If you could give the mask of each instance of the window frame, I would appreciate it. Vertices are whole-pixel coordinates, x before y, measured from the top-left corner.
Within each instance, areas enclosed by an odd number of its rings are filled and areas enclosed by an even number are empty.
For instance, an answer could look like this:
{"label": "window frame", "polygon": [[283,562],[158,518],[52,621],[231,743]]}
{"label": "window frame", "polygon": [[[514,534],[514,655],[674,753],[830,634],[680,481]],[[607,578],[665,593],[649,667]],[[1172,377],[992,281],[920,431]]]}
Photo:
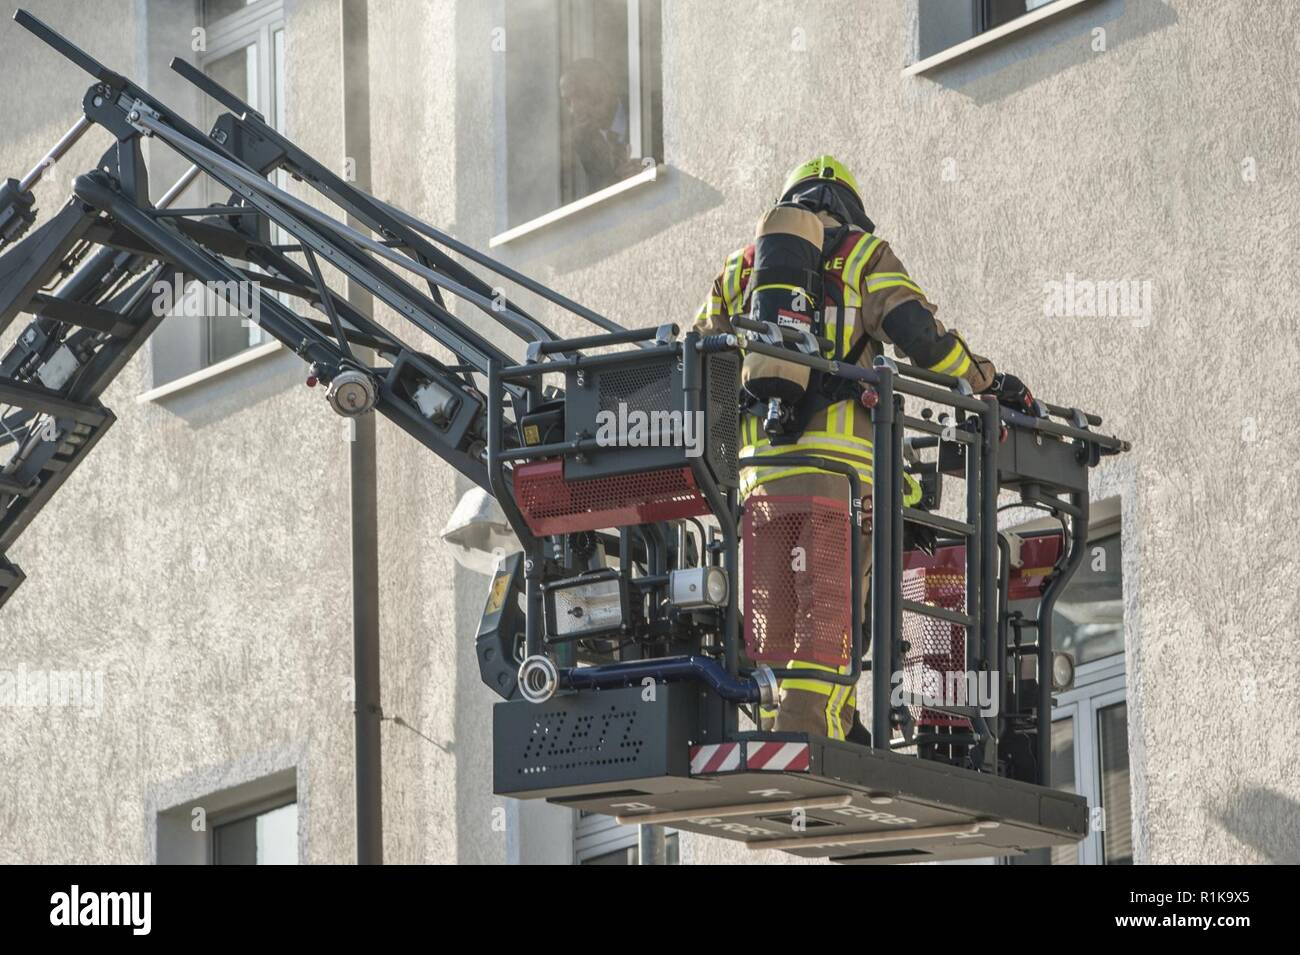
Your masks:
{"label": "window frame", "polygon": [[[201,9],[199,26],[206,32],[205,49],[198,55],[196,67],[201,70],[213,61],[248,45],[250,36],[256,32],[256,41],[265,43],[264,49],[268,50],[268,61],[259,61],[259,89],[266,89],[273,98],[274,68],[268,68],[272,47],[271,34],[286,24],[282,0],[259,0],[241,9],[209,24],[203,22]],[[267,103],[260,111],[269,118],[275,115],[274,105]]]}
{"label": "window frame", "polygon": [[[1094,841],[1093,851],[1096,864],[1103,865],[1110,864],[1105,857],[1105,830],[1109,829],[1109,814],[1106,810],[1102,791],[1103,781],[1102,753],[1099,719],[1102,711],[1117,705],[1125,706],[1125,734],[1127,738],[1129,723],[1127,707],[1128,703],[1125,677],[1122,675],[1097,688],[1097,692],[1088,699],[1090,723],[1090,731],[1094,737],[1092,767],[1095,803],[1090,802],[1090,806],[1094,805],[1103,809],[1103,828],[1094,830],[1090,824],[1089,838]],[[1129,774],[1130,824],[1129,838],[1130,852],[1133,842],[1131,802],[1132,796],[1131,748],[1127,746],[1130,762]]]}
{"label": "window frame", "polygon": [[1090,663],[1080,670],[1074,687],[1057,695],[1057,704],[1053,709],[1053,725],[1059,720],[1073,719],[1076,792],[1087,799],[1089,808],[1088,833],[1078,845],[1080,866],[1104,864],[1104,832],[1092,826],[1091,812],[1102,805],[1101,786],[1101,752],[1097,721],[1100,710],[1119,703],[1127,703],[1126,673],[1122,653]]}
{"label": "window frame", "polygon": [[912,48],[913,62],[904,66],[901,72],[904,77],[917,76],[961,58],[967,57],[1012,35],[1032,28],[1044,21],[1062,14],[1093,0],[1053,0],[1000,25],[978,33],[962,41],[922,58],[920,54],[920,27],[919,0],[914,5]]}
{"label": "window frame", "polygon": [[[196,68],[204,74],[213,63],[255,45],[257,50],[257,101],[251,104],[275,127],[287,91],[277,88],[276,82],[282,66],[277,60],[276,34],[285,31],[283,0],[257,0],[243,8],[203,27],[206,31],[206,49],[196,57]],[[275,342],[258,329],[259,340],[250,342],[240,350],[216,360],[212,360],[213,342],[211,317],[204,323],[202,348],[204,363],[199,370],[222,367],[228,362],[250,351]],[[204,98],[205,112],[214,108],[214,104]],[[283,185],[281,173],[276,173],[277,185]]]}
{"label": "window frame", "polygon": [[[267,758],[248,758],[223,766],[196,771],[154,789],[148,797],[147,812],[153,818],[152,843],[153,864],[212,865],[214,852],[213,834],[217,826],[292,803],[297,805],[298,820],[295,856],[298,864],[309,864],[309,845],[305,835],[310,811],[307,780],[303,767],[305,758],[300,750],[271,756],[271,764],[279,767],[267,773]],[[195,827],[195,820],[201,811],[203,826]]]}
{"label": "window frame", "polygon": [[[299,800],[296,789],[281,792],[249,803],[223,810],[207,818],[207,855],[208,865],[219,865],[217,854],[217,831],[222,827],[248,820],[291,805],[298,805]],[[295,860],[298,855],[295,848]]]}
{"label": "window frame", "polygon": [[[645,112],[650,89],[643,63],[644,44],[642,33],[641,0],[623,0],[627,7],[628,63],[628,154],[641,158],[643,168],[640,172],[513,226],[509,226],[509,211],[504,178],[509,175],[508,146],[509,131],[505,120],[506,77],[504,71],[496,77],[500,112],[499,176],[495,185],[503,197],[498,207],[499,222],[506,227],[488,239],[488,248],[499,247],[569,218],[593,206],[601,204],[622,194],[657,180],[666,167],[666,159],[644,156],[647,127]],[[662,72],[662,35],[660,45],[660,68]],[[663,20],[663,7],[660,3],[659,12],[661,24]],[[664,122],[661,111],[660,126]]]}
{"label": "window frame", "polygon": [[[204,3],[198,3],[196,25],[205,31],[205,49],[196,55],[194,67],[202,73],[215,62],[254,44],[258,45],[257,84],[263,102],[254,104],[273,126],[282,112],[282,98],[287,98],[287,89],[277,89],[277,76],[282,74],[283,64],[277,63],[276,36],[287,31],[283,0],[259,0],[209,24],[204,21]],[[140,404],[156,401],[223,375],[227,372],[279,352],[283,344],[261,332],[261,340],[216,361],[212,360],[211,317],[206,317],[196,328],[200,346],[201,362],[194,370],[162,381],[158,380],[156,363],[151,368],[151,387],[135,399]],[[206,129],[212,102],[201,96],[202,118],[199,123]],[[208,186],[207,180],[189,187],[202,190]]]}
{"label": "window frame", "polygon": [[[1074,792],[1078,795],[1078,790],[1084,788],[1079,784],[1083,778],[1081,768],[1082,756],[1082,747],[1080,742],[1078,714],[1080,705],[1078,701],[1060,703],[1052,708],[1052,726],[1053,740],[1057,738],[1058,724],[1070,723],[1072,738]],[[1085,864],[1086,843],[1090,840],[1086,838],[1073,846],[1077,854],[1076,865]],[[1052,849],[1047,849],[1046,856],[1050,863]],[[1089,800],[1089,809],[1093,803]]]}

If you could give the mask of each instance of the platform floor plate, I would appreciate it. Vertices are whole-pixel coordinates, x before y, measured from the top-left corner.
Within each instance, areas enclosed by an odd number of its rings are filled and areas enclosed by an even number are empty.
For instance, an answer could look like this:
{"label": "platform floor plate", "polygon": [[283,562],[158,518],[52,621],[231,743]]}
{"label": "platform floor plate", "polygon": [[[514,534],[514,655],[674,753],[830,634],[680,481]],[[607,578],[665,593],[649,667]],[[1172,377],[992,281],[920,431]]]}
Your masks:
{"label": "platform floor plate", "polygon": [[[743,842],[751,849],[774,847],[805,857],[826,857],[841,863],[866,864],[936,861],[1022,854],[1031,849],[1076,843],[1086,833],[1087,805],[1083,797],[908,756],[799,734],[742,733],[708,753],[693,747],[691,776],[605,782],[549,795],[550,801],[577,809],[621,817],[629,823],[652,814],[691,813],[665,823],[675,828]],[[846,805],[801,809],[799,815],[769,809],[768,805],[847,797]]]}

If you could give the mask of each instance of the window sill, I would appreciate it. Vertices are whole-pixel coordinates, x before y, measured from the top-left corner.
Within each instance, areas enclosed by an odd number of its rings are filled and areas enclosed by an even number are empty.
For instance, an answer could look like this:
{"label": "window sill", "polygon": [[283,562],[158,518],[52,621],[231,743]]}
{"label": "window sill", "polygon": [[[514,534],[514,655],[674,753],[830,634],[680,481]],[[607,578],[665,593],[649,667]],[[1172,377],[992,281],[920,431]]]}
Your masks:
{"label": "window sill", "polygon": [[969,39],[909,65],[901,71],[904,76],[919,75],[973,53],[1014,34],[1030,28],[1047,19],[1065,12],[1091,0],[1055,0],[1009,22],[979,34]]}
{"label": "window sill", "polygon": [[658,163],[637,174],[534,219],[528,221],[490,238],[489,247],[494,248],[523,237],[638,187],[657,180],[663,167]]}
{"label": "window sill", "polygon": [[154,388],[138,396],[135,401],[141,404],[161,399],[189,389],[232,370],[258,361],[281,350],[284,346],[278,341],[271,341],[250,348],[231,357]]}

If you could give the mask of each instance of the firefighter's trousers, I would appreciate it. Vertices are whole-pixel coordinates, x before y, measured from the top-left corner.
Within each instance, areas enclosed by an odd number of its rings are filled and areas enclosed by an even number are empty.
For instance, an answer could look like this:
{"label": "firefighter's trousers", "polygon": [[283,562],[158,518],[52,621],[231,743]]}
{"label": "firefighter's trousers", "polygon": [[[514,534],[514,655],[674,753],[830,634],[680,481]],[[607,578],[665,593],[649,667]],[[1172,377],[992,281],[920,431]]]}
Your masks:
{"label": "firefighter's trousers", "polygon": [[[815,678],[818,672],[834,672],[834,668],[808,660],[793,659],[786,664],[790,668],[809,670],[809,678],[788,678],[780,682],[779,705],[775,710],[766,707],[761,710],[760,728],[782,732],[801,732],[843,740],[851,729],[856,705],[856,687],[821,681]],[[820,472],[779,478],[760,484],[752,490],[751,495],[796,496],[823,497],[848,501],[849,482],[841,476]],[[865,606],[868,602],[871,559],[870,533],[864,520],[862,548],[862,586],[860,592]],[[812,588],[796,589],[796,607],[787,619],[797,621],[818,612],[818,608],[811,605]],[[811,562],[817,556],[810,546],[806,551]],[[862,494],[869,496],[870,485],[864,484]],[[844,665],[839,672],[846,673],[849,668]]]}

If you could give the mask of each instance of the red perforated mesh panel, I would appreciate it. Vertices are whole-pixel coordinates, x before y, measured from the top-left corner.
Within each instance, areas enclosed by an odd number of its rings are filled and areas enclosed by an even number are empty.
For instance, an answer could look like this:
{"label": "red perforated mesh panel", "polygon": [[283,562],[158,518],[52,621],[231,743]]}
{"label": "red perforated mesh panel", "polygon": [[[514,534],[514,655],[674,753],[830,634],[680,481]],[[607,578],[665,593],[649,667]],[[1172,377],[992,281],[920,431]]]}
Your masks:
{"label": "red perforated mesh panel", "polygon": [[514,491],[517,505],[534,534],[543,535],[625,526],[706,514],[709,508],[689,468],[676,468],[581,480],[566,480],[563,475],[563,461],[547,460],[518,465],[514,470]]}
{"label": "red perforated mesh panel", "polygon": [[[908,691],[918,693],[927,685],[933,693],[948,687],[943,680],[945,673],[966,673],[965,629],[957,625],[916,614],[904,613],[902,637],[911,647],[904,657],[904,684]],[[961,546],[939,548],[933,556],[915,551],[906,553],[902,595],[907,599],[965,612],[965,548]],[[1019,546],[1018,565],[1011,568],[1008,577],[1008,595],[1011,600],[1038,599],[1063,550],[1063,537],[1058,532],[1024,537]],[[919,725],[969,727],[969,720],[914,706],[911,713]],[[955,685],[963,692],[967,684],[959,680]],[[966,704],[964,697],[959,695],[957,703]]]}
{"label": "red perforated mesh panel", "polygon": [[750,656],[757,661],[775,661],[783,666],[794,658],[836,667],[850,662],[851,589],[850,520],[847,502],[820,497],[755,495],[746,500],[742,531],[745,608],[745,639]]}
{"label": "red perforated mesh panel", "polygon": [[[902,639],[910,646],[903,658],[904,689],[911,693],[943,694],[946,699],[954,686],[957,698],[947,701],[965,706],[966,635],[963,627],[927,616],[904,612],[902,623]],[[902,585],[903,598],[961,612],[965,612],[964,554],[955,566],[905,568]],[[914,721],[921,727],[948,726],[969,727],[969,720],[922,707],[909,707]],[[950,687],[947,674],[957,675]]]}

